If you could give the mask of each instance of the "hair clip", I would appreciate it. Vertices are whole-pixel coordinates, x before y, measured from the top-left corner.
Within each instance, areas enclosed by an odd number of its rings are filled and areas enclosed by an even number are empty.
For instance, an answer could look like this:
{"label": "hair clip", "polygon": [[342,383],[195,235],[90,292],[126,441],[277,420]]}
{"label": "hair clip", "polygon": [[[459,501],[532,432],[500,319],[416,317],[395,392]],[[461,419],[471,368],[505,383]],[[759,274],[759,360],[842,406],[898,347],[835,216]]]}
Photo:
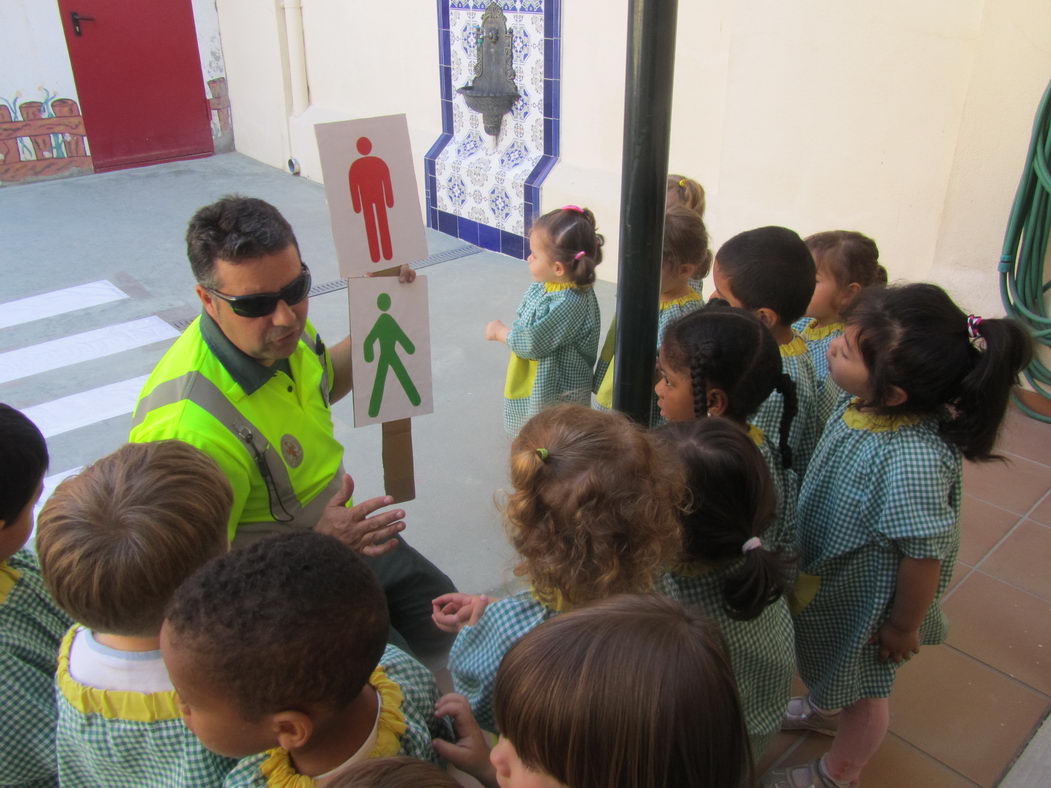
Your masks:
{"label": "hair clip", "polygon": [[759,537],[752,537],[743,543],[741,550],[744,555],[751,551],[761,547],[762,543]]}
{"label": "hair clip", "polygon": [[544,448],[539,448],[535,450],[537,455],[541,461],[546,463],[550,455],[548,449]]}
{"label": "hair clip", "polygon": [[575,212],[584,215],[584,209],[576,205],[569,204],[569,205],[562,206],[561,210],[566,210]]}
{"label": "hair clip", "polygon": [[586,253],[584,250],[580,250],[574,257],[574,261],[578,261],[586,255]]}
{"label": "hair clip", "polygon": [[687,182],[686,178],[683,178],[678,181],[678,185],[681,189],[685,187]]}
{"label": "hair clip", "polygon": [[982,317],[974,315],[969,315],[967,318],[967,329],[969,338],[973,340],[981,337],[980,327],[983,321]]}

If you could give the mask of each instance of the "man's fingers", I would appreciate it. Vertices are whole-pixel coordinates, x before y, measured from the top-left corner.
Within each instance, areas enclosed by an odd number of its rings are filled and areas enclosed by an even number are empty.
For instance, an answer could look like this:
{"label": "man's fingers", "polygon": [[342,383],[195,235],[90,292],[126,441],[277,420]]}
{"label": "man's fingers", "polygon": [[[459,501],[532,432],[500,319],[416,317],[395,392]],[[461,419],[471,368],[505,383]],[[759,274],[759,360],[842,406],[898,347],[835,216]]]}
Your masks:
{"label": "man's fingers", "polygon": [[386,554],[397,548],[400,543],[395,538],[381,544],[364,547],[359,551],[361,554],[374,557]]}
{"label": "man's fingers", "polygon": [[354,488],[354,482],[352,478],[349,474],[344,474],[341,484],[340,490],[330,499],[328,506],[335,507],[343,507],[351,499]]}
{"label": "man's fingers", "polygon": [[[357,504],[350,511],[351,521],[363,521],[378,509],[393,504],[394,500],[389,496],[372,498]],[[372,519],[378,521],[377,527],[381,527],[392,521],[404,518],[405,514],[403,510],[393,510],[376,516]]]}

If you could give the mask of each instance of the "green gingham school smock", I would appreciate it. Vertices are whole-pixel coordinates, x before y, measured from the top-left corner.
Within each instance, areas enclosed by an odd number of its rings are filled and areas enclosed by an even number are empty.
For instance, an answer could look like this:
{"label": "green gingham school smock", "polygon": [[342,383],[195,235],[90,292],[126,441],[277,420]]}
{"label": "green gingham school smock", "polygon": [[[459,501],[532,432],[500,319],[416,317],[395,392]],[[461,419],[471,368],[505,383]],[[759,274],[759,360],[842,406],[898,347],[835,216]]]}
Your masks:
{"label": "green gingham school smock", "polygon": [[[792,449],[793,459],[792,466],[801,482],[817,443],[820,432],[817,409],[818,385],[813,363],[807,350],[806,344],[799,335],[795,335],[792,341],[779,347],[784,372],[788,374],[796,384],[797,412],[790,426],[788,442]],[[768,436],[773,445],[777,447],[783,406],[783,396],[775,390],[763,403],[753,418],[753,422]]]}
{"label": "green gingham school smock", "polygon": [[0,784],[35,788],[57,785],[55,755],[55,729],[57,714],[53,686],[60,642],[73,621],[54,602],[44,586],[36,555],[31,549],[22,549],[0,564],[0,729],[3,733],[3,745],[0,749]]}
{"label": "green gingham school smock", "polygon": [[592,287],[553,283],[533,283],[524,295],[506,340],[511,353],[505,382],[504,425],[509,435],[516,435],[530,418],[550,405],[567,402],[589,405],[593,370],[597,355],[600,325],[599,306]]}
{"label": "green gingham school smock", "polygon": [[493,693],[497,671],[505,654],[523,636],[545,621],[557,615],[557,611],[539,602],[530,589],[489,604],[476,625],[463,627],[454,642],[449,655],[448,665],[453,681],[454,691],[467,697],[480,727],[495,732],[496,726],[493,708]]}
{"label": "green gingham school smock", "polygon": [[786,600],[782,597],[767,607],[754,620],[742,621],[731,618],[725,610],[723,588],[726,578],[741,568],[744,558],[718,564],[696,562],[675,567],[663,577],[660,587],[664,594],[687,605],[694,606],[718,623],[725,639],[742,703],[742,708],[755,760],[759,760],[772,737],[780,728],[783,714],[791,695],[791,684],[795,669],[793,625]]}
{"label": "green gingham school smock", "polygon": [[[438,687],[432,673],[414,658],[389,643],[383,653],[378,668],[382,669],[385,678],[395,683],[403,696],[399,709],[380,709],[380,729],[402,717],[406,728],[399,738],[400,749],[397,753],[375,754],[368,757],[392,757],[402,755],[436,763],[438,759],[432,744],[434,737],[453,741],[451,730],[446,723],[435,718],[433,712],[439,697]],[[286,753],[280,750],[280,762],[270,775],[264,774],[263,767],[276,750],[246,757],[240,761],[223,782],[223,788],[265,788],[271,785],[287,786],[290,779],[313,780],[295,772]],[[389,700],[389,693],[383,688],[381,680],[378,690],[382,699]],[[377,741],[377,750],[382,750],[384,744],[382,734]]]}
{"label": "green gingham school smock", "polygon": [[813,362],[819,388],[819,391],[830,373],[827,353],[830,343],[845,332],[845,323],[841,322],[830,323],[821,327],[815,327],[816,320],[811,318],[804,318],[793,324],[793,328],[802,338],[806,344],[808,352]]}
{"label": "green gingham school smock", "polygon": [[82,684],[74,679],[69,670],[69,652],[78,626],[73,626],[62,642],[55,681],[58,710],[56,745],[59,779],[62,786],[109,788],[203,788],[222,785],[225,776],[237,762],[208,751],[182,721],[177,695],[174,690],[152,693],[104,690]]}
{"label": "green gingham school smock", "polygon": [[[878,660],[879,645],[867,643],[888,616],[896,585],[898,566],[903,557],[940,559],[941,573],[937,594],[920,628],[920,642],[925,645],[943,643],[949,626],[938,603],[951,577],[959,545],[959,519],[962,491],[962,458],[960,452],[939,435],[937,419],[906,416],[877,416],[861,412],[852,403],[840,409],[827,426],[802,489],[798,516],[802,572],[819,578],[815,595],[794,618],[799,672],[819,708],[838,709],[864,698],[883,698],[890,694],[898,665]],[[797,590],[814,579],[802,576]]]}
{"label": "green gingham school smock", "polygon": [[770,537],[770,543],[765,545],[769,550],[781,545],[792,551],[797,550],[796,539],[797,497],[799,484],[794,470],[784,468],[779,449],[767,440],[762,430],[754,425],[748,424],[748,433],[762,456],[768,468],[777,499],[777,517],[773,533]]}

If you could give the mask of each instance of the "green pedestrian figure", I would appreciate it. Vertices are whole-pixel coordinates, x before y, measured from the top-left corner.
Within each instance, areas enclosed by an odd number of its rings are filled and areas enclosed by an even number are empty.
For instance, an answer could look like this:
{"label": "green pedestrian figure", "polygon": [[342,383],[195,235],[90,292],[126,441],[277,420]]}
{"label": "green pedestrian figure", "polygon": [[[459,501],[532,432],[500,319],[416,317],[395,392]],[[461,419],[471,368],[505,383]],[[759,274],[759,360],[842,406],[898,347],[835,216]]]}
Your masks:
{"label": "green pedestrian figure", "polygon": [[386,313],[391,305],[391,297],[386,293],[381,293],[377,299],[377,306],[384,314],[380,315],[365,340],[363,350],[366,363],[372,363],[374,356],[373,346],[378,341],[380,345],[377,371],[368,410],[369,417],[377,416],[381,407],[388,370],[392,368],[413,406],[419,406],[421,399],[398,354],[397,343],[401,344],[409,355],[415,353],[415,346],[392,316]]}

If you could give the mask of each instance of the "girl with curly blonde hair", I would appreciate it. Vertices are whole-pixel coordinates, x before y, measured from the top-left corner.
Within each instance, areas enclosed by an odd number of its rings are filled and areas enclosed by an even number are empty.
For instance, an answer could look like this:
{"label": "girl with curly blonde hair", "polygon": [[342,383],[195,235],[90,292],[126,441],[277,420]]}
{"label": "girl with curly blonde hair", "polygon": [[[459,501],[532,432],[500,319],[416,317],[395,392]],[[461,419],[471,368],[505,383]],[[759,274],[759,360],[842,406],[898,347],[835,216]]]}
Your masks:
{"label": "girl with curly blonde hair", "polygon": [[530,630],[561,612],[618,594],[651,592],[664,568],[681,547],[678,505],[684,488],[678,467],[659,453],[652,438],[620,413],[596,411],[577,405],[561,405],[541,412],[527,423],[511,447],[511,480],[513,487],[505,509],[508,536],[520,559],[514,573],[528,579],[531,588],[496,602],[463,594],[447,594],[433,601],[437,625],[459,633],[448,658],[456,692],[467,697],[481,726],[494,730],[492,698],[497,669],[506,651]]}

